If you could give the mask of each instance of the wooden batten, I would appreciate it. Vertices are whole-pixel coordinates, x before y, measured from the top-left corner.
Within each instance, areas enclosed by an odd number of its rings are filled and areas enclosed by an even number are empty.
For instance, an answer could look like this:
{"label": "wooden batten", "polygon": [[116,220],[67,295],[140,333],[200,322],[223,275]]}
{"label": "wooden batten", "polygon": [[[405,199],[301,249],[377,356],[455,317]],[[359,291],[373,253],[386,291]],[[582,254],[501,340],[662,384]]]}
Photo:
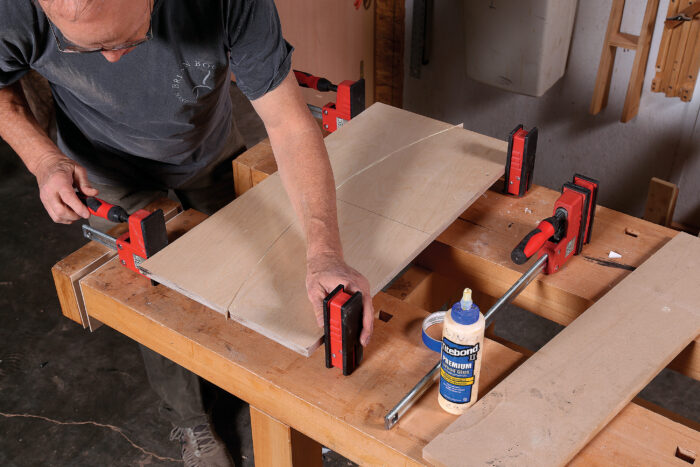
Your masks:
{"label": "wooden batten", "polygon": [[649,189],[643,218],[651,222],[668,227],[670,227],[672,222],[679,191],[678,186],[670,182],[654,177],[652,177],[649,185]]}

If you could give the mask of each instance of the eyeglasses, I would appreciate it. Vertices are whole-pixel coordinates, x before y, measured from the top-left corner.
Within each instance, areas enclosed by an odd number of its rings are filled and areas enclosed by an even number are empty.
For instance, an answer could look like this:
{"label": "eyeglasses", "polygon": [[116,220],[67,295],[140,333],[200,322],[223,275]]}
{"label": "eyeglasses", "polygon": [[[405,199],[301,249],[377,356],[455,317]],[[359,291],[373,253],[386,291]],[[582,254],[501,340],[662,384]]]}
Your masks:
{"label": "eyeglasses", "polygon": [[117,51],[135,47],[152,39],[153,35],[152,30],[152,7],[149,19],[149,29],[144,38],[112,47],[85,47],[74,44],[68,41],[64,44],[59,37],[50,20],[48,22],[52,33],[56,41],[58,50],[65,53],[83,53],[81,54],[95,53],[107,51]]}

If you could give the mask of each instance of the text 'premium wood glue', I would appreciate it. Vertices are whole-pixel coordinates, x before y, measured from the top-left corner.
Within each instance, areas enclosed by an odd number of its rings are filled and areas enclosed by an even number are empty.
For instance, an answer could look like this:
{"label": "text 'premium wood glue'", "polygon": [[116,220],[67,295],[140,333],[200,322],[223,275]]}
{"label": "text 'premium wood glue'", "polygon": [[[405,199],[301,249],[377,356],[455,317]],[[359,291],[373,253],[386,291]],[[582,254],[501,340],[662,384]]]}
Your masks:
{"label": "text 'premium wood glue'", "polygon": [[460,414],[476,402],[478,393],[478,382],[482,357],[485,326],[485,320],[477,305],[472,302],[471,290],[467,288],[464,292],[462,299],[453,305],[450,311],[446,313],[443,326],[440,379],[438,400],[441,407],[449,413]]}

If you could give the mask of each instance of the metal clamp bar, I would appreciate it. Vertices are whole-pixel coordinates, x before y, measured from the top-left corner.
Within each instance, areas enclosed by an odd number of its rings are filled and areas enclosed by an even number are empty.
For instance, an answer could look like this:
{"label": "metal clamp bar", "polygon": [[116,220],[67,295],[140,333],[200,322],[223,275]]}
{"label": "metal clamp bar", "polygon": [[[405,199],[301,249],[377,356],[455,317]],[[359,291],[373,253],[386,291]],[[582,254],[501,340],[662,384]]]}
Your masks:
{"label": "metal clamp bar", "polygon": [[117,250],[117,239],[94,228],[87,224],[83,224],[82,229],[84,237],[90,240],[95,241],[104,245],[112,249]]}
{"label": "metal clamp bar", "polygon": [[519,295],[522,291],[539,273],[543,271],[549,255],[545,254],[540,258],[514,283],[503,296],[501,296],[498,300],[487,312],[484,316],[486,321],[485,326],[488,327],[496,317],[494,316]]}
{"label": "metal clamp bar", "polygon": [[[415,403],[427,390],[438,376],[441,365],[441,361],[438,362],[398,403],[385,417],[385,428],[389,431],[398,421]],[[493,321],[497,313],[520,294],[525,288],[538,274],[544,270],[548,256],[545,254],[527,270],[485,314],[486,326],[488,327]]]}
{"label": "metal clamp bar", "polygon": [[385,417],[385,428],[388,430],[392,428],[404,414],[432,384],[437,377],[441,366],[440,360],[401,400]]}

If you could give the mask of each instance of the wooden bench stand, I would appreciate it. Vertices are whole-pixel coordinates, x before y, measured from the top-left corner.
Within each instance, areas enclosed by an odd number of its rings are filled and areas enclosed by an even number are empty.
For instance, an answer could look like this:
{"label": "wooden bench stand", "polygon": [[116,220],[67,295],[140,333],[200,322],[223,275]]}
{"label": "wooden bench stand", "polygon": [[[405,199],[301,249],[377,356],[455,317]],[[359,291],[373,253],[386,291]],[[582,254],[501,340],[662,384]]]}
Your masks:
{"label": "wooden bench stand", "polygon": [[[550,215],[557,192],[536,186],[530,193],[519,201],[489,190],[416,259],[415,263],[374,299],[375,308],[385,318],[376,322],[374,335],[361,368],[348,378],[326,367],[320,350],[307,359],[166,287],[152,287],[147,279],[132,272],[110,259],[82,278],[77,278],[76,258],[88,256],[90,244],[58,263],[53,271],[64,314],[84,325],[69,297],[81,295],[86,315],[112,327],[250,403],[256,465],[321,465],[321,444],[362,465],[425,465],[421,449],[456,419],[437,405],[437,386],[433,386],[390,432],[384,429],[383,416],[436,362],[438,357],[420,342],[420,323],[427,313],[455,300],[464,285],[474,289],[476,302],[485,309],[515,281],[523,269],[509,262],[509,251],[541,219]],[[600,207],[596,215],[592,242],[558,274],[540,277],[515,301],[519,306],[566,326],[676,234],[673,230]],[[700,434],[697,424],[638,399],[626,406],[571,462],[575,465],[686,465],[700,453]],[[485,342],[479,394],[484,395],[528,358],[529,352],[490,333]],[[669,367],[700,380],[700,347],[697,338]],[[190,210],[175,216],[168,224],[168,231],[177,236],[203,220],[204,215]],[[266,167],[265,171],[277,170],[268,147],[258,147],[255,168]],[[241,176],[248,177],[254,167],[244,167],[247,153],[238,159],[237,182]],[[623,255],[612,265],[606,256],[611,249]]]}

